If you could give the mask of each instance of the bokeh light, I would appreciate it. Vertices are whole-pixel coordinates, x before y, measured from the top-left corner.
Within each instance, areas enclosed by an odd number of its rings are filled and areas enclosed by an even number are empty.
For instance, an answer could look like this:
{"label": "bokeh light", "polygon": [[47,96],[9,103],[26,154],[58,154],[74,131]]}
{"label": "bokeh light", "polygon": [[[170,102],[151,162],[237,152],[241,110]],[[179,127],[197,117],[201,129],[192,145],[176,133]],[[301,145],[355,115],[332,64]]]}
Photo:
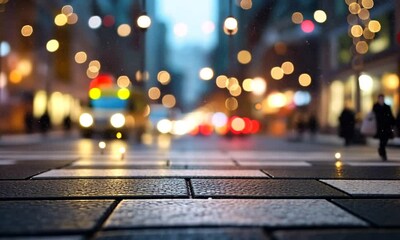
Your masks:
{"label": "bokeh light", "polygon": [[46,47],[47,51],[52,52],[54,52],[58,50],[59,46],[59,42],[57,40],[53,39],[51,40],[49,40],[46,45]]}
{"label": "bokeh light", "polygon": [[130,86],[130,80],[128,76],[122,75],[123,76],[119,76],[117,80],[117,83],[118,87],[122,88],[126,88]]}
{"label": "bokeh light", "polygon": [[171,81],[171,77],[169,73],[168,72],[163,70],[164,71],[160,71],[157,75],[157,79],[162,85],[166,85]]}
{"label": "bokeh light", "polygon": [[237,55],[237,60],[242,64],[247,64],[251,62],[252,56],[250,52],[246,50],[241,50]]}
{"label": "bokeh light", "polygon": [[67,24],[68,20],[67,16],[64,14],[60,14],[56,15],[56,16],[54,20],[54,23],[58,26],[63,26]]}
{"label": "bokeh light", "polygon": [[298,80],[300,85],[304,87],[306,87],[310,85],[312,81],[312,79],[310,75],[306,73],[304,73],[300,75]]}
{"label": "bokeh light", "polygon": [[178,23],[174,25],[174,34],[179,37],[182,37],[186,36],[188,32],[188,28],[186,24],[182,23]]}
{"label": "bokeh light", "polygon": [[292,22],[296,24],[300,24],[302,23],[304,18],[302,13],[298,12],[294,12],[292,15]]}
{"label": "bokeh light", "polygon": [[252,84],[253,93],[256,95],[263,95],[265,92],[267,88],[267,84],[265,80],[264,79],[260,77],[257,77],[253,79]]}
{"label": "bokeh light", "polygon": [[145,15],[141,15],[137,20],[137,24],[140,28],[145,29],[149,28],[151,25],[151,18],[149,16]]}
{"label": "bokeh light", "polygon": [[310,20],[306,20],[301,23],[301,27],[302,31],[306,33],[310,33],[314,31],[315,27],[315,24]]}
{"label": "bokeh light", "polygon": [[168,94],[162,97],[162,104],[167,108],[172,108],[176,105],[176,101],[175,97],[171,94]]}
{"label": "bokeh light", "polygon": [[161,94],[161,92],[159,88],[155,87],[151,87],[148,91],[148,95],[151,100],[156,100],[160,98]]}
{"label": "bokeh light", "polygon": [[281,80],[283,77],[284,76],[284,72],[281,67],[273,67],[270,72],[271,76],[274,80]]}
{"label": "bokeh light", "polygon": [[200,70],[199,75],[200,79],[205,80],[210,80],[212,79],[214,75],[214,71],[209,67],[205,67]]}
{"label": "bokeh light", "polygon": [[25,25],[21,28],[21,32],[22,36],[27,37],[32,35],[33,33],[33,27],[30,25]]}
{"label": "bokeh light", "polygon": [[117,34],[121,37],[126,37],[130,35],[131,31],[131,27],[127,24],[122,24],[118,26],[117,30]]}
{"label": "bokeh light", "polygon": [[288,61],[287,61],[283,63],[282,62],[281,68],[284,74],[288,75],[293,73],[294,71],[294,66],[292,62]]}
{"label": "bokeh light", "polygon": [[314,20],[319,23],[323,23],[327,20],[327,16],[325,12],[322,10],[317,10],[316,12],[315,10],[313,17],[314,15]]}
{"label": "bokeh light", "polygon": [[74,58],[76,63],[81,64],[85,62],[86,62],[87,58],[87,54],[83,51],[78,52],[76,53]]}
{"label": "bokeh light", "polygon": [[88,26],[93,29],[96,29],[100,27],[102,23],[102,21],[100,17],[98,16],[91,16],[88,21]]}

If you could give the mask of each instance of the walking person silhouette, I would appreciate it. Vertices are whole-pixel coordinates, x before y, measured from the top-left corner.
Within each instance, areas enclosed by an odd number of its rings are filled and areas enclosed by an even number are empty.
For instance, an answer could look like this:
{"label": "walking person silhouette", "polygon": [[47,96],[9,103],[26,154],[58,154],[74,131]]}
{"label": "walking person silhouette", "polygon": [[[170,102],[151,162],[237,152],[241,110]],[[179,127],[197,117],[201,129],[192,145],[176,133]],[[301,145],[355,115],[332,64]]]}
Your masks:
{"label": "walking person silhouette", "polygon": [[395,119],[392,113],[390,106],[385,103],[383,94],[379,94],[377,102],[373,105],[373,109],[372,109],[375,114],[377,125],[377,132],[374,138],[379,138],[379,144],[378,153],[383,161],[387,161],[386,145],[387,145],[389,139],[394,138],[394,131]]}

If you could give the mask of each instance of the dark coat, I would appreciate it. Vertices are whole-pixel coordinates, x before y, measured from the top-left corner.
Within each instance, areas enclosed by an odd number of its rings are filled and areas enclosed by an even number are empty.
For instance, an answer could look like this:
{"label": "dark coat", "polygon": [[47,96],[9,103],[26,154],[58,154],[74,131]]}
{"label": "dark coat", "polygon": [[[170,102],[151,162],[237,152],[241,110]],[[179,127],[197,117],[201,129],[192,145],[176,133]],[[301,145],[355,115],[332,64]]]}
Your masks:
{"label": "dark coat", "polygon": [[339,136],[344,138],[347,139],[352,138],[354,134],[355,126],[355,114],[352,110],[345,108],[339,117]]}
{"label": "dark coat", "polygon": [[373,137],[378,138],[393,138],[394,136],[394,131],[395,119],[392,113],[390,106],[386,104],[381,105],[377,103],[375,103],[373,107],[373,112],[375,113],[377,125],[377,134]]}

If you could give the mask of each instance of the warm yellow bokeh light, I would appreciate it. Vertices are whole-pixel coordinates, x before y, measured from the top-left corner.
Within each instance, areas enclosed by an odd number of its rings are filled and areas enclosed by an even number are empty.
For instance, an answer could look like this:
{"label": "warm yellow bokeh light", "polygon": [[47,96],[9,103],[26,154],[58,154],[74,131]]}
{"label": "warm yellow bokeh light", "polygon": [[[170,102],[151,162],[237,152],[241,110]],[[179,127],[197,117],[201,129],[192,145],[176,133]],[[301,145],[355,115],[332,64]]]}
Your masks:
{"label": "warm yellow bokeh light", "polygon": [[240,3],[240,7],[244,10],[248,10],[252,8],[252,0],[241,0]]}
{"label": "warm yellow bokeh light", "polygon": [[162,85],[166,85],[171,81],[171,77],[169,73],[166,71],[160,71],[157,75],[157,79]]}
{"label": "warm yellow bokeh light", "polygon": [[170,94],[165,95],[162,99],[162,104],[167,108],[173,108],[176,104],[176,100],[174,96]]}
{"label": "warm yellow bokeh light", "polygon": [[32,70],[32,65],[31,61],[26,59],[23,59],[18,63],[17,68],[18,72],[23,76],[29,76],[27,75],[31,74]]}
{"label": "warm yellow bokeh light", "polygon": [[237,55],[237,60],[242,64],[247,64],[251,62],[252,58],[252,56],[250,52],[246,50],[244,50],[240,51]]}
{"label": "warm yellow bokeh light", "polygon": [[131,31],[131,27],[127,24],[122,24],[118,26],[117,31],[118,35],[121,37],[126,37],[130,35]]}
{"label": "warm yellow bokeh light", "polygon": [[390,90],[394,90],[398,89],[399,85],[399,78],[397,74],[392,73],[388,74],[385,74],[382,79],[384,87]]}
{"label": "warm yellow bokeh light", "polygon": [[62,14],[59,14],[55,17],[54,22],[57,26],[63,26],[67,24],[68,19],[66,15],[61,13]]}
{"label": "warm yellow bokeh light", "polygon": [[216,85],[220,88],[226,88],[228,84],[228,80],[229,81],[227,76],[223,75],[221,75],[217,77],[216,80]]}
{"label": "warm yellow bokeh light", "polygon": [[353,25],[355,26],[352,26],[350,31],[353,37],[358,37],[362,36],[364,31],[362,27],[363,26],[357,25]]}
{"label": "warm yellow bokeh light", "polygon": [[160,89],[156,87],[153,87],[148,90],[148,95],[151,100],[156,100],[160,98],[161,94],[161,93]]}
{"label": "warm yellow bokeh light", "polygon": [[365,9],[369,9],[373,8],[374,4],[374,1],[372,0],[362,0],[361,3],[361,4]]}
{"label": "warm yellow bokeh light", "polygon": [[76,63],[81,64],[85,62],[86,62],[87,58],[87,54],[83,51],[79,51],[81,52],[77,52],[75,55],[75,61]]}
{"label": "warm yellow bokeh light", "polygon": [[269,95],[267,99],[268,106],[274,108],[279,108],[283,107],[287,104],[287,100],[285,94],[278,92],[277,92]]}
{"label": "warm yellow bokeh light", "polygon": [[130,83],[130,81],[129,77],[128,77],[124,75],[123,76],[119,76],[117,80],[117,83],[118,87],[122,88],[126,88],[129,87]]}
{"label": "warm yellow bokeh light", "polygon": [[380,31],[381,30],[381,26],[380,22],[375,20],[371,20],[368,24],[368,28],[371,32],[376,33]]}
{"label": "warm yellow bokeh light", "polygon": [[130,97],[130,93],[129,89],[125,88],[122,88],[118,90],[117,95],[119,99],[124,100],[128,99]]}
{"label": "warm yellow bokeh light", "polygon": [[205,67],[200,70],[199,75],[200,79],[205,80],[210,80],[212,79],[214,75],[214,71],[210,68],[209,67]]}
{"label": "warm yellow bokeh light", "polygon": [[237,99],[233,97],[230,97],[226,99],[225,102],[225,106],[227,110],[233,111],[237,109],[238,107],[238,103]]}
{"label": "warm yellow bokeh light", "polygon": [[285,62],[281,65],[281,68],[284,74],[288,75],[293,73],[294,71],[294,66],[292,62],[287,61]]}
{"label": "warm yellow bokeh light", "polygon": [[89,63],[89,67],[88,70],[89,68],[91,72],[99,72],[101,68],[101,63],[97,60],[93,60]]}
{"label": "warm yellow bokeh light", "polygon": [[298,80],[300,85],[304,87],[306,87],[310,85],[312,81],[311,76],[308,74],[304,73],[300,75]]}
{"label": "warm yellow bokeh light", "polygon": [[78,21],[78,15],[76,13],[72,13],[72,14],[68,16],[68,20],[67,23],[71,25],[74,24],[76,24]]}
{"label": "warm yellow bokeh light", "polygon": [[283,78],[284,74],[284,72],[281,67],[273,67],[270,72],[271,73],[271,77],[276,80],[281,80]]}
{"label": "warm yellow bokeh light", "polygon": [[30,25],[25,25],[21,28],[21,32],[22,36],[27,37],[32,35],[33,33],[33,27]]}
{"label": "warm yellow bokeh light", "polygon": [[265,80],[264,79],[260,77],[257,77],[253,79],[252,84],[253,94],[258,95],[263,95],[265,92],[267,88],[267,84]]}
{"label": "warm yellow bokeh light", "polygon": [[292,15],[292,22],[296,24],[301,24],[303,22],[304,18],[302,13],[298,12],[294,12]]}
{"label": "warm yellow bokeh light", "polygon": [[254,81],[250,78],[246,78],[248,79],[245,79],[242,83],[243,90],[247,92],[251,92],[253,90],[252,85],[252,81]]}
{"label": "warm yellow bokeh light", "polygon": [[101,90],[98,88],[93,88],[89,90],[89,97],[94,100],[99,99],[101,96]]}
{"label": "warm yellow bokeh light", "polygon": [[350,4],[348,8],[350,13],[353,14],[358,14],[361,10],[361,8],[359,4],[355,2],[354,2]]}
{"label": "warm yellow bokeh light", "polygon": [[246,126],[245,121],[241,118],[237,117],[233,119],[231,123],[231,126],[234,131],[238,131],[238,132],[242,131],[245,127]]}
{"label": "warm yellow bokeh light", "polygon": [[61,12],[63,14],[67,16],[68,16],[72,15],[73,11],[73,7],[70,5],[66,5],[62,7]]}
{"label": "warm yellow bokeh light", "polygon": [[366,54],[368,52],[369,48],[368,43],[365,41],[359,41],[356,45],[356,51],[360,54]]}
{"label": "warm yellow bokeh light", "polygon": [[15,70],[11,71],[9,75],[9,79],[11,83],[16,84],[20,83],[22,81],[22,77],[23,77],[21,73],[21,72],[18,71],[18,70]]}
{"label": "warm yellow bokeh light", "polygon": [[58,50],[59,46],[59,42],[57,40],[53,39],[52,39],[48,41],[46,45],[46,47],[47,51],[52,52],[54,52]]}
{"label": "warm yellow bokeh light", "polygon": [[363,8],[363,10],[362,8],[358,14],[359,18],[362,20],[368,20],[370,16],[370,13],[368,9]]}
{"label": "warm yellow bokeh light", "polygon": [[88,69],[87,68],[86,74],[88,78],[92,79],[96,78],[99,74],[99,72],[92,72]]}
{"label": "warm yellow bokeh light", "polygon": [[314,12],[314,17],[315,21],[319,23],[323,23],[327,20],[327,16],[325,12],[322,10],[318,10]]}

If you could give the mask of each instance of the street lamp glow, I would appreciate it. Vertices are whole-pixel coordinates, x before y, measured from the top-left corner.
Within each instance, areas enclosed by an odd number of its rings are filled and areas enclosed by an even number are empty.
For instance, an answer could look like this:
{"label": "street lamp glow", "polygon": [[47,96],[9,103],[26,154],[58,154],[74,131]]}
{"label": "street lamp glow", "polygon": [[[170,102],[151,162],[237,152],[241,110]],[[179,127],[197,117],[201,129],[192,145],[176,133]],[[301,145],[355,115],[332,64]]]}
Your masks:
{"label": "street lamp glow", "polygon": [[2,57],[7,56],[10,52],[11,48],[8,42],[4,41],[3,40],[0,44],[0,56]]}
{"label": "street lamp glow", "polygon": [[51,40],[49,40],[46,45],[46,47],[47,51],[52,52],[54,52],[58,50],[59,46],[59,42],[57,40],[53,39]]}
{"label": "street lamp glow", "polygon": [[139,16],[139,18],[137,20],[137,24],[140,28],[145,29],[149,28],[151,25],[151,18],[148,16],[144,14],[144,15]]}
{"label": "street lamp glow", "polygon": [[233,35],[237,33],[238,29],[238,23],[236,19],[235,18],[230,16],[231,17],[227,17],[224,22],[224,32],[229,35]]}
{"label": "street lamp glow", "polygon": [[267,88],[267,84],[265,80],[263,78],[259,77],[256,78],[255,77],[251,83],[251,88],[253,89],[253,93],[256,95],[263,95],[265,92]]}
{"label": "street lamp glow", "polygon": [[213,70],[211,68],[207,67],[200,69],[199,75],[200,79],[205,80],[211,80],[213,78],[214,74]]}

